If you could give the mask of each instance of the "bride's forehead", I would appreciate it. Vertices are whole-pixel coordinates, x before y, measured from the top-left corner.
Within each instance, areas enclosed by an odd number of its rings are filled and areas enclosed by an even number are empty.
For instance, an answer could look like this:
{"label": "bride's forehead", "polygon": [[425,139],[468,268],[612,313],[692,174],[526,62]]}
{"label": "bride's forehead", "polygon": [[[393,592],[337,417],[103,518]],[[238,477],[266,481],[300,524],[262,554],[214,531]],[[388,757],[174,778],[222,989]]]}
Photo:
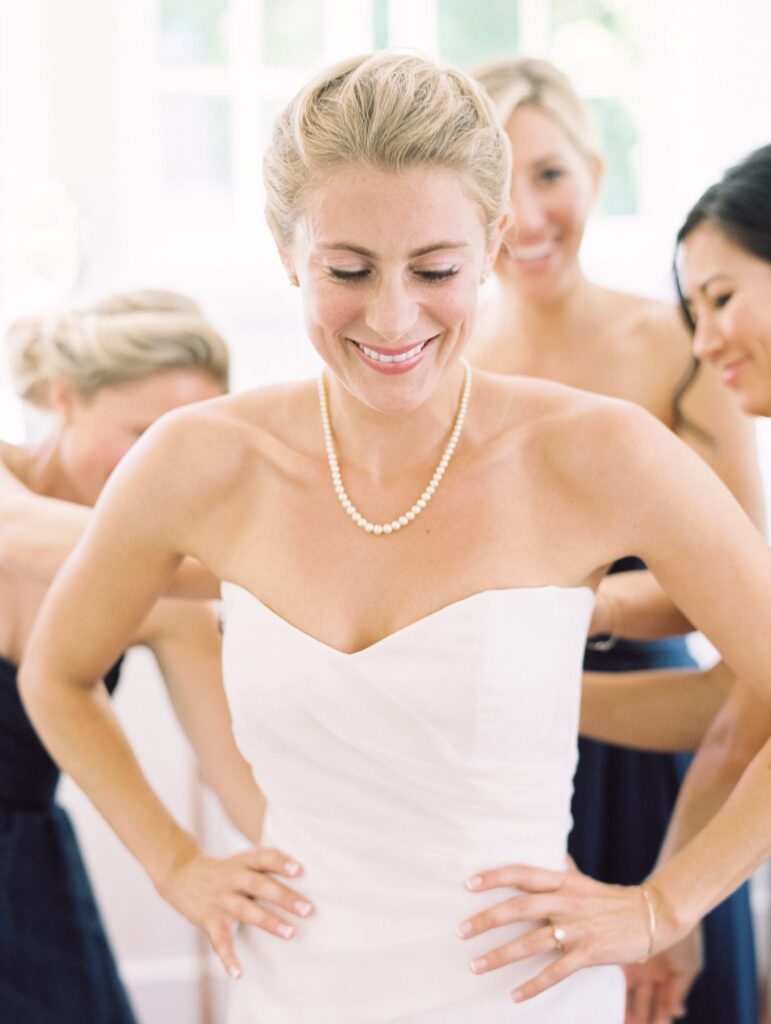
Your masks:
{"label": "bride's forehead", "polygon": [[403,248],[411,249],[426,245],[426,232],[437,238],[462,237],[470,240],[483,232],[482,218],[478,207],[465,190],[463,177],[452,169],[428,167],[413,168],[395,172],[363,167],[346,167],[334,171],[311,190],[304,205],[303,227],[308,242],[328,244],[342,240],[367,247],[367,240],[398,238]]}

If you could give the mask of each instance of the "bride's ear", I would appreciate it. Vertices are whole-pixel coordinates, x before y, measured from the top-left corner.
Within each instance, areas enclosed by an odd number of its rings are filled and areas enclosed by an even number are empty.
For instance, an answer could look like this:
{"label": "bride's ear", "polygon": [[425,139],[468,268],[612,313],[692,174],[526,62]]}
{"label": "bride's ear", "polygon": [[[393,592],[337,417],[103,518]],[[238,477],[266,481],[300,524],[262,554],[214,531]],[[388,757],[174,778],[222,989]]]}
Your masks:
{"label": "bride's ear", "polygon": [[481,282],[486,281],[494,267],[506,234],[512,226],[512,211],[508,206],[490,232],[490,236],[481,275]]}
{"label": "bride's ear", "polygon": [[295,287],[299,286],[299,282],[290,248],[281,236],[277,226],[269,213],[266,209],[265,217],[277,248],[278,254],[284,268],[287,274],[290,285]]}

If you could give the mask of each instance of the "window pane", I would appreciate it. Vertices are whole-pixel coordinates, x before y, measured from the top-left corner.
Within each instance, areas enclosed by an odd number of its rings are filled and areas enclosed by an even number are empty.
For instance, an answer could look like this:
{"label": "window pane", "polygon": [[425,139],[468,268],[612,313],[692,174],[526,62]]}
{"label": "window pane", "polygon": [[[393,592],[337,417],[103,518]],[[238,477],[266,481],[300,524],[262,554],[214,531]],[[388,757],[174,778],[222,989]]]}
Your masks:
{"label": "window pane", "polygon": [[316,61],[322,54],[324,22],[324,5],[316,0],[264,0],[264,59],[268,65],[276,67],[301,66]]}
{"label": "window pane", "polygon": [[161,61],[168,63],[203,64],[221,64],[227,60],[227,30],[228,0],[160,0],[160,27],[159,48]]}
{"label": "window pane", "polygon": [[231,147],[230,102],[227,98],[167,95],[161,99],[160,124],[161,165],[166,210],[171,216],[194,220],[225,217],[230,213],[231,179]]}
{"label": "window pane", "polygon": [[388,26],[389,6],[389,0],[373,0],[374,49],[381,49],[388,46],[389,36]]}
{"label": "window pane", "polygon": [[628,23],[628,2],[620,0],[551,0],[552,27],[556,28],[567,22],[588,20],[619,36],[629,35],[631,27]]}
{"label": "window pane", "polygon": [[439,47],[442,58],[463,67],[469,67],[502,53],[516,51],[519,40],[518,24],[519,14],[517,0],[486,0],[481,12],[478,0],[438,0],[438,21]]}
{"label": "window pane", "polygon": [[602,192],[602,211],[609,215],[628,215],[637,213],[636,155],[639,138],[634,119],[621,101],[607,98],[591,100],[590,104],[598,119],[602,135],[606,166]]}

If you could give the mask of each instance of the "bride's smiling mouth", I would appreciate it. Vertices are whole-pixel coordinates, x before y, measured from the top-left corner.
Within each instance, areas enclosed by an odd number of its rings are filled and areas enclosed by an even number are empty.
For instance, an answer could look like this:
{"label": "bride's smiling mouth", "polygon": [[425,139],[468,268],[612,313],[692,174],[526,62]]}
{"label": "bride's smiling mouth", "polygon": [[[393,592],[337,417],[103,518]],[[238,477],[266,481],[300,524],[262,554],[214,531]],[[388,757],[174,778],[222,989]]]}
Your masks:
{"label": "bride's smiling mouth", "polygon": [[389,374],[405,372],[415,366],[429,345],[440,336],[436,335],[414,345],[397,349],[388,349],[365,345],[351,338],[345,339],[352,343],[357,351],[365,362],[380,372]]}

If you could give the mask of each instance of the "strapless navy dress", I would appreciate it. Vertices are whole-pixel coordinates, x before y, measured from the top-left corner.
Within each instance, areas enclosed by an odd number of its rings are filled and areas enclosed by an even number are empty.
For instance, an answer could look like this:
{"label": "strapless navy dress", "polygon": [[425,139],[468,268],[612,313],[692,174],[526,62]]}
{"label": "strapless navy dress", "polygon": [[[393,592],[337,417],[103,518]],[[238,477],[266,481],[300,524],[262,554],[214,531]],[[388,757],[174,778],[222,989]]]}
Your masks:
{"label": "strapless navy dress", "polygon": [[[569,842],[569,851],[582,871],[604,882],[636,885],[645,879],[654,866],[683,779],[691,761],[691,754],[662,754],[641,752],[581,739],[573,803],[574,826]],[[705,968],[688,997],[686,1024],[756,1024],[760,1018],[758,983],[748,885],[744,886],[709,915],[704,921]],[[683,637],[648,642],[618,640],[609,651],[587,649],[584,666],[588,671],[619,672],[695,666]],[[637,559],[623,559],[610,571],[634,571],[645,567]]]}
{"label": "strapless navy dress", "polygon": [[[64,809],[53,801],[60,772],[36,736],[18,696],[15,665],[0,657],[0,1020],[6,1024],[137,1024],[115,966],[70,821]],[[104,679],[110,693],[118,682],[119,664]]]}

